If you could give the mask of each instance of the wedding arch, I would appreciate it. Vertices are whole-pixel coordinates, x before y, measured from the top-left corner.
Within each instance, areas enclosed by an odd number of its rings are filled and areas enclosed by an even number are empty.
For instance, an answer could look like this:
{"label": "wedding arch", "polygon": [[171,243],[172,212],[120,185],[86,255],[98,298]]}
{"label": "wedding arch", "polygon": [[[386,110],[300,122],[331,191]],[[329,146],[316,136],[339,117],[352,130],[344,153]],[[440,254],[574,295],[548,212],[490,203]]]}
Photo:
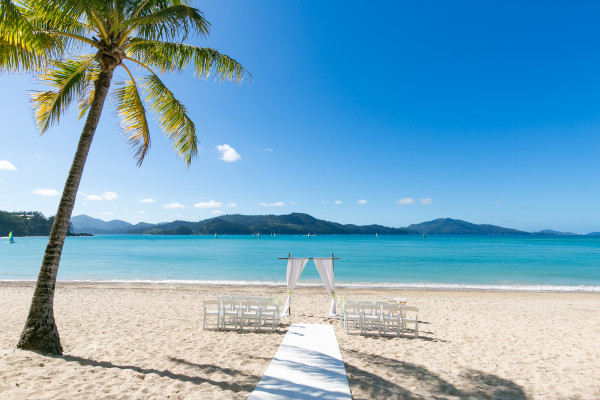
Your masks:
{"label": "wedding arch", "polygon": [[287,258],[279,258],[281,259],[288,260],[287,267],[287,290],[288,294],[286,302],[281,315],[283,317],[288,317],[290,314],[291,300],[291,294],[297,283],[301,274],[309,260],[313,260],[326,289],[332,298],[329,316],[333,317],[337,316],[336,311],[335,289],[334,274],[334,260],[339,259],[334,257],[332,252],[332,256],[327,258],[292,258],[289,253]]}

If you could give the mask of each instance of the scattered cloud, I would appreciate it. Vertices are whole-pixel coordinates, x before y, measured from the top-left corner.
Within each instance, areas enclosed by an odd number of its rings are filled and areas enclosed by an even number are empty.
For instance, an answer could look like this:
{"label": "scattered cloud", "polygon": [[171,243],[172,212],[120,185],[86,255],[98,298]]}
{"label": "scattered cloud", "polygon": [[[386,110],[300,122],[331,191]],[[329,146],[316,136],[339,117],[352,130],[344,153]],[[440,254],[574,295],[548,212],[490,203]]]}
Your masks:
{"label": "scattered cloud", "polygon": [[147,198],[143,199],[138,200],[142,203],[154,203],[155,201],[154,199],[150,198]]}
{"label": "scattered cloud", "polygon": [[218,208],[223,206],[221,202],[211,200],[207,202],[200,202],[193,205],[196,208]]}
{"label": "scattered cloud", "polygon": [[328,201],[326,200],[322,200],[321,203],[324,204],[328,204]]}
{"label": "scattered cloud", "polygon": [[137,212],[139,213],[137,214],[146,214],[147,212],[143,210],[141,210]]}
{"label": "scattered cloud", "polygon": [[285,203],[280,201],[281,202],[269,203],[259,203],[260,206],[273,207],[285,206]]}
{"label": "scattered cloud", "polygon": [[402,205],[409,205],[414,204],[417,202],[412,198],[402,198],[398,200],[397,204]]}
{"label": "scattered cloud", "polygon": [[213,210],[212,212],[211,210],[211,215],[219,215],[223,214],[223,211],[219,210]]}
{"label": "scattered cloud", "polygon": [[428,205],[433,203],[433,199],[429,198],[422,198],[421,200],[420,198],[420,203],[426,205]]}
{"label": "scattered cloud", "polygon": [[14,170],[18,169],[9,161],[5,160],[0,160],[0,170]]}
{"label": "scattered cloud", "polygon": [[221,154],[221,155],[220,159],[227,162],[233,162],[237,161],[242,158],[240,154],[236,152],[236,150],[227,144],[222,144],[224,145],[219,145],[218,144],[217,149]]}
{"label": "scattered cloud", "polygon": [[226,207],[233,208],[237,207],[237,205],[235,203],[231,202],[227,204]]}
{"label": "scattered cloud", "polygon": [[268,152],[272,152],[275,150],[270,148],[265,148],[264,150]]}
{"label": "scattered cloud", "polygon": [[168,209],[181,209],[185,208],[185,206],[181,204],[176,202],[177,203],[172,203],[163,205],[163,208]]}
{"label": "scattered cloud", "polygon": [[107,212],[102,212],[102,215],[107,216],[112,215],[113,213],[109,211],[105,211]]}
{"label": "scattered cloud", "polygon": [[91,201],[110,200],[114,200],[118,198],[118,197],[117,193],[113,192],[104,192],[103,194],[99,195],[88,195],[87,194],[86,199]]}
{"label": "scattered cloud", "polygon": [[33,189],[32,193],[38,195],[50,197],[54,196],[58,196],[60,194],[57,190],[51,189],[41,189],[39,188],[34,190]]}
{"label": "scattered cloud", "polygon": [[495,200],[495,204],[500,204],[504,202],[501,200]]}
{"label": "scattered cloud", "polygon": [[363,199],[362,199],[358,201],[357,204],[362,205],[367,204],[368,202],[367,200]]}
{"label": "scattered cloud", "polygon": [[335,204],[338,205],[342,204],[342,201],[338,200],[337,201],[336,199]]}
{"label": "scattered cloud", "polygon": [[298,203],[294,201],[288,203],[291,205],[297,205]]}

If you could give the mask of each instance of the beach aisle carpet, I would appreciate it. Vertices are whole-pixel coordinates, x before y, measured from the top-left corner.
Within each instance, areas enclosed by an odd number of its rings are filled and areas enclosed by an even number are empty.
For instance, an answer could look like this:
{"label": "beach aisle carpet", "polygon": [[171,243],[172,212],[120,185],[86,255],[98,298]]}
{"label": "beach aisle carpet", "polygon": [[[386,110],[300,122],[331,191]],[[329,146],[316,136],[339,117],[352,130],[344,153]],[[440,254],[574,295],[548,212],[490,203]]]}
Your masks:
{"label": "beach aisle carpet", "polygon": [[293,324],[289,328],[274,358],[266,370],[258,385],[250,396],[249,400],[320,399],[351,400],[351,396],[347,376],[338,343],[332,326],[320,324]]}

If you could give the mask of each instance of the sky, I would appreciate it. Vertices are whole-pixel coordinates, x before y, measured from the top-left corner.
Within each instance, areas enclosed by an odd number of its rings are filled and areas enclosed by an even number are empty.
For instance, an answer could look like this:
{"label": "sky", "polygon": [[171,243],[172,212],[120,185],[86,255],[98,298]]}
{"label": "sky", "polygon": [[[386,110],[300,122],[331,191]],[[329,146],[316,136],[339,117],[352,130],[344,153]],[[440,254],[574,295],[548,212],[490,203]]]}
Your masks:
{"label": "sky", "polygon": [[[110,104],[106,104],[87,160],[73,215],[85,214],[105,220],[119,219],[131,222],[197,221],[224,214],[286,214],[299,211],[333,222],[401,227],[438,218],[453,218],[529,231],[548,229],[581,233],[600,231],[600,3],[569,1],[451,1],[399,2],[328,1],[224,0],[192,2],[212,25],[210,38],[189,41],[196,45],[213,48],[239,61],[254,79],[240,84],[193,78],[192,72],[163,76],[163,80],[185,106],[196,126],[201,148],[197,159],[187,169],[156,125],[151,126],[152,146],[142,166],[138,168]],[[47,216],[54,215],[83,124],[74,106],[61,122],[41,136],[34,126],[29,95],[44,88],[32,75],[0,75],[0,211],[40,211]]]}

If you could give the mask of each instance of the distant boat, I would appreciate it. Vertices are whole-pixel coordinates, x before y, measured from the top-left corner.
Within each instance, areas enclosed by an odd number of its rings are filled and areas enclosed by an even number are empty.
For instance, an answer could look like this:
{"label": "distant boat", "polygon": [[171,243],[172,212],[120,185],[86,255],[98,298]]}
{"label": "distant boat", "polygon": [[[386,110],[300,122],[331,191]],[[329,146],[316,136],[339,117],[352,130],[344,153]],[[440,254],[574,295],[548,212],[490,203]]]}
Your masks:
{"label": "distant boat", "polygon": [[217,237],[217,233],[216,232],[214,236],[216,240]]}
{"label": "distant boat", "polygon": [[376,239],[378,239],[378,234],[376,233],[375,237],[376,235]]}
{"label": "distant boat", "polygon": [[425,239],[426,238],[426,234],[424,233],[423,232],[422,238]]}
{"label": "distant boat", "polygon": [[8,239],[9,237],[9,243],[13,244],[14,243],[15,243],[13,235],[13,234],[12,230],[9,234]]}

